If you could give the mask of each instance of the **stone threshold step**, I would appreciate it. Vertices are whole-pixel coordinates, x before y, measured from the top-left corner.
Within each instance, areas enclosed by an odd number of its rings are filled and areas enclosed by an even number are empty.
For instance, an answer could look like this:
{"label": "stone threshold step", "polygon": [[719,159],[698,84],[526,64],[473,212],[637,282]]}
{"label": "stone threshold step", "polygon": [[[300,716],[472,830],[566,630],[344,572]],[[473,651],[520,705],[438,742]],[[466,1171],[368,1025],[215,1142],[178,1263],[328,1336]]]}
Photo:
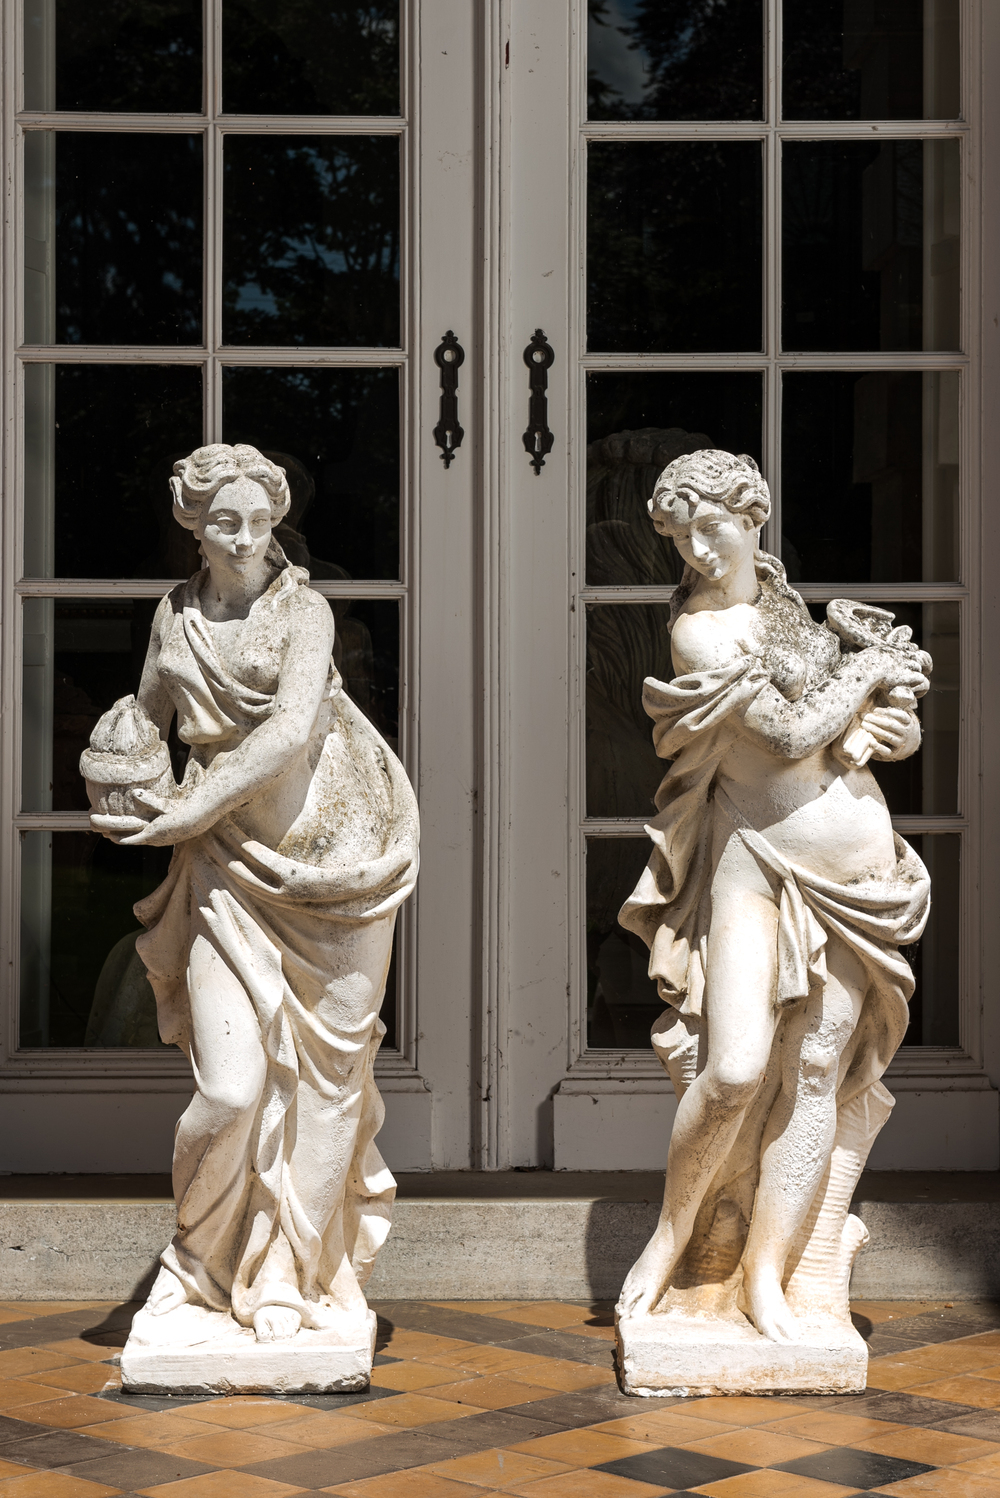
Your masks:
{"label": "stone threshold step", "polygon": [[[663,1185],[658,1173],[513,1171],[402,1174],[390,1238],[379,1256],[368,1291],[375,1299],[602,1299],[616,1297],[626,1273],[653,1231]],[[174,1226],[174,1209],[166,1176],[11,1176],[0,1177],[0,1299],[51,1300],[127,1299],[143,1296]],[[871,1241],[856,1262],[851,1293],[861,1299],[988,1299],[1000,1297],[1000,1173],[866,1172],[853,1206],[870,1231]]]}

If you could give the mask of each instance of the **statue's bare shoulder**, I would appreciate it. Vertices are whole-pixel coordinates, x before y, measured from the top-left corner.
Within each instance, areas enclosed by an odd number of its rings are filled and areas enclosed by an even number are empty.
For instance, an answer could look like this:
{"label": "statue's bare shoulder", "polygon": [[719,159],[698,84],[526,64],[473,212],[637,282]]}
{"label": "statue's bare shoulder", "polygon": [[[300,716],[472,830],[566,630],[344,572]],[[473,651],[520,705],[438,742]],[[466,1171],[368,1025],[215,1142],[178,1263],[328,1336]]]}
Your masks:
{"label": "statue's bare shoulder", "polygon": [[682,613],[674,623],[671,645],[674,668],[679,673],[714,670],[734,663],[753,651],[750,636],[752,610],[744,605],[721,611],[702,610]]}

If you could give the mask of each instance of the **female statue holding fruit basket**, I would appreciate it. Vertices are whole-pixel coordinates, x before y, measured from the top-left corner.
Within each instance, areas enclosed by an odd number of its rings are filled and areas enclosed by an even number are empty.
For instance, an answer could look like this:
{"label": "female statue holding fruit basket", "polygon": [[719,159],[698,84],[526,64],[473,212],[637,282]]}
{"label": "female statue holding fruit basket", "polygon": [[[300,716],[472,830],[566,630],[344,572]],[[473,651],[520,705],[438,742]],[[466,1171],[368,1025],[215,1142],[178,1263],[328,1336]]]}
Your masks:
{"label": "female statue holding fruit basket", "polygon": [[672,538],[687,566],[671,603],[673,682],[646,681],[644,699],[659,756],[671,762],[657,794],[652,857],[619,919],[650,947],[650,972],[669,1007],[654,1027],[652,1040],[680,1099],[670,1145],[663,1209],[654,1236],[627,1278],[619,1306],[620,1320],[660,1313],[748,1319],[771,1342],[796,1342],[802,1317],[847,1317],[847,1278],[865,1229],[846,1212],[868,1150],[893,1101],[879,1079],[903,1037],[914,979],[898,947],[919,938],[929,909],[929,878],[919,859],[894,830],[867,760],[906,758],[921,744],[915,699],[927,691],[931,661],[883,611],[836,599],[819,625],[756,540],[771,507],[767,487],[751,459],[709,449],[674,460],[660,477],[648,506],[657,531]]}
{"label": "female statue holding fruit basket", "polygon": [[[136,944],[156,993],[160,1034],[190,1056],[197,1090],[177,1129],[173,1163],[179,1224],[146,1307],[136,1319],[130,1346],[198,1345],[220,1336],[286,1342],[306,1328],[364,1342],[371,1317],[360,1289],[387,1230],[395,1184],[372,1143],[384,1115],[372,1075],[396,911],[413,888],[417,864],[417,816],[413,793],[398,759],[343,691],[332,657],[334,615],[270,535],[290,503],[285,473],[251,447],[217,445],[200,449],[174,466],[174,516],[199,538],[206,568],[161,600],[136,704],[124,699],[99,725],[81,765],[97,808],[93,826],[124,845],[174,845],[168,878],[135,911],[147,930]],[[182,783],[175,786],[165,742],[175,716],[180,740],[190,748]]]}

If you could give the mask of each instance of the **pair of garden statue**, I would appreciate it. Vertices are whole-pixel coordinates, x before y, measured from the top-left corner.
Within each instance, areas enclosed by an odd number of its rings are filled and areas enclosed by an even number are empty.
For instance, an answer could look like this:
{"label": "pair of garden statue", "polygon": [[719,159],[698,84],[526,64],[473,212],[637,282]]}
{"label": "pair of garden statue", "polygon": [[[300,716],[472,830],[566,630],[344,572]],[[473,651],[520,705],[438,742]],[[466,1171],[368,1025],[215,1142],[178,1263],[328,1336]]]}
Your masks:
{"label": "pair of garden statue", "polygon": [[[665,1007],[651,1037],[679,1098],[657,1231],[626,1279],[617,1311],[619,1375],[629,1393],[863,1388],[865,1349],[849,1323],[847,1292],[851,1263],[867,1234],[847,1209],[871,1144],[893,1103],[880,1078],[904,1035],[913,978],[899,947],[920,937],[929,907],[929,878],[919,859],[895,833],[867,761],[904,758],[920,746],[915,700],[927,690],[931,662],[886,612],[838,599],[820,626],[757,539],[769,511],[768,488],[751,459],[708,448],[669,463],[648,502],[653,524],[687,564],[670,605],[674,680],[646,680],[643,701],[666,772],[657,794],[650,861],[619,919],[643,938]],[[414,794],[397,757],[344,691],[332,658],[333,614],[271,535],[290,504],[285,472],[251,447],[212,445],[175,464],[174,518],[196,533],[206,567],[161,600],[137,699],[123,699],[100,721],[82,761],[98,831],[127,846],[173,845],[167,880],[135,908],[145,931],[136,944],[156,994],[160,1035],[189,1054],[197,1090],[177,1129],[174,1162],[178,1228],[122,1356],[123,1384],[134,1391],[326,1391],[366,1385],[376,1329],[362,1289],[388,1229],[395,1184],[374,1143],[384,1115],[372,1074],[396,914],[417,878],[418,817]],[[178,785],[166,743],[173,722],[188,759]]]}

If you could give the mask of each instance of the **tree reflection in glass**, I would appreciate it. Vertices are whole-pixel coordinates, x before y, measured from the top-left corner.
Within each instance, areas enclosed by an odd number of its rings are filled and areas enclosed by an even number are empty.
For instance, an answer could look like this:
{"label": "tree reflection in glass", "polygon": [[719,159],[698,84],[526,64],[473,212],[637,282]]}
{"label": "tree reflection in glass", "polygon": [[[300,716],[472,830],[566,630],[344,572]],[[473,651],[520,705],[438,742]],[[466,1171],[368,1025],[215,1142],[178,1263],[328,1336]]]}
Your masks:
{"label": "tree reflection in glass", "polygon": [[289,114],[392,115],[399,114],[399,0],[260,0],[223,0],[223,107],[226,113],[254,114],[267,113]]}

